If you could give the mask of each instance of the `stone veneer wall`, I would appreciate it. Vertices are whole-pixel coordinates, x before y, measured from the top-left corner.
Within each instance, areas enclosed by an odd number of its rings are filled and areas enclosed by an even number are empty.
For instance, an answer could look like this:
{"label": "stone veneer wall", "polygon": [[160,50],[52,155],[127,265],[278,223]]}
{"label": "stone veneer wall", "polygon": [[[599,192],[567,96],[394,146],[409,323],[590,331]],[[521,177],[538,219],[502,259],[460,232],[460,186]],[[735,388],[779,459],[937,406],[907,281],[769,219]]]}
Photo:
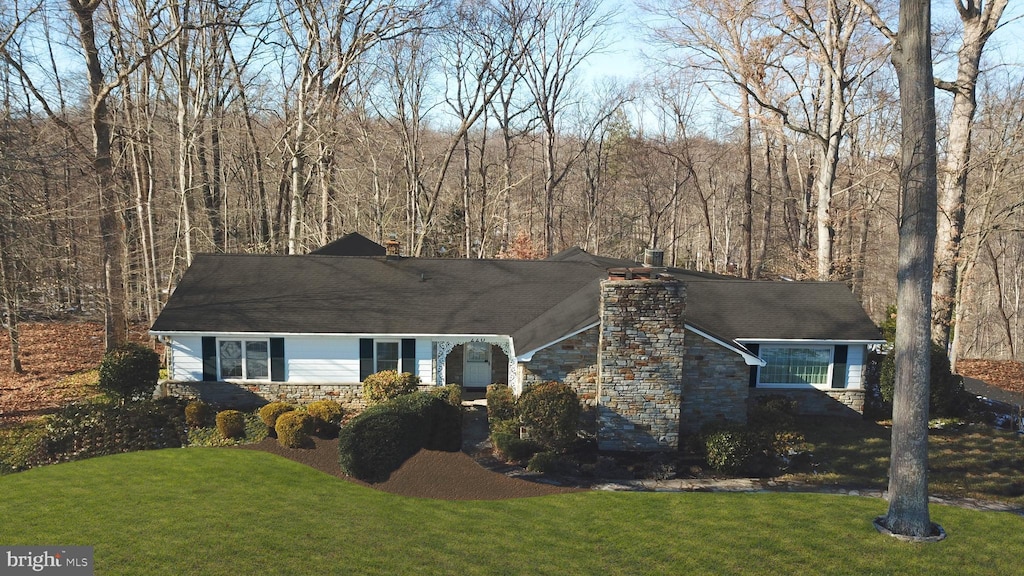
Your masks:
{"label": "stone veneer wall", "polygon": [[264,382],[256,383],[204,382],[185,382],[165,381],[158,385],[158,394],[162,396],[173,396],[188,399],[200,399],[213,405],[243,409],[251,409],[273,401],[282,401],[298,405],[303,405],[319,400],[334,400],[340,403],[346,411],[361,411],[365,406],[362,397],[362,384],[295,384]]}
{"label": "stone veneer wall", "polygon": [[598,448],[604,450],[630,450],[649,451],[677,449],[679,444],[680,416],[684,355],[684,335],[685,287],[674,279],[659,280],[607,280],[601,282],[598,397]]}
{"label": "stone veneer wall", "polygon": [[863,417],[865,397],[865,391],[861,389],[830,389],[826,390],[814,389],[781,389],[755,388],[750,391],[751,403],[760,397],[771,395],[781,395],[796,400],[798,413],[805,415],[817,415],[855,417]]}
{"label": "stone veneer wall", "polygon": [[696,433],[706,422],[721,421],[746,422],[750,370],[740,355],[698,334],[690,333],[687,337],[683,375],[683,386],[681,408],[681,432],[686,433]]}
{"label": "stone veneer wall", "polygon": [[576,392],[585,408],[595,408],[597,403],[597,352],[599,336],[598,327],[594,327],[564,340],[547,348],[537,351],[530,362],[520,363],[523,384],[527,385],[551,381],[559,381],[570,385]]}

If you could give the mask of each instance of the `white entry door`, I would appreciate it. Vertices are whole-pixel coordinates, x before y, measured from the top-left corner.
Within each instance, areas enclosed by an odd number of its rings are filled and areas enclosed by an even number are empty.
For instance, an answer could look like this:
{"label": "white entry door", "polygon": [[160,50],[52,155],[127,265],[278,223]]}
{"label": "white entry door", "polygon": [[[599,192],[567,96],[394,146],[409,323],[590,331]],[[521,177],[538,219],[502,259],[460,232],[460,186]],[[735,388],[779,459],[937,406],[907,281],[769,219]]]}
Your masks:
{"label": "white entry door", "polygon": [[480,342],[469,342],[464,345],[464,371],[463,386],[467,388],[483,388],[491,383],[491,344]]}

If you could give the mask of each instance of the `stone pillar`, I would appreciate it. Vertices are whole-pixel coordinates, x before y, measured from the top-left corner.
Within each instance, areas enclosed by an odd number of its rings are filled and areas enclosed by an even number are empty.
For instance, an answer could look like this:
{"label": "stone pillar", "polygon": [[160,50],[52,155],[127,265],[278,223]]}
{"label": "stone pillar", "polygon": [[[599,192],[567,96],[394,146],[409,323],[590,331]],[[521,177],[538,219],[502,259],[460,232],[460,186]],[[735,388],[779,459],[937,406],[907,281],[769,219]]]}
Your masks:
{"label": "stone pillar", "polygon": [[609,280],[602,281],[600,299],[600,331],[598,357],[598,447],[602,450],[656,451],[677,449],[679,444],[684,344],[685,286],[670,276],[664,275],[653,278],[651,269],[612,269]]}

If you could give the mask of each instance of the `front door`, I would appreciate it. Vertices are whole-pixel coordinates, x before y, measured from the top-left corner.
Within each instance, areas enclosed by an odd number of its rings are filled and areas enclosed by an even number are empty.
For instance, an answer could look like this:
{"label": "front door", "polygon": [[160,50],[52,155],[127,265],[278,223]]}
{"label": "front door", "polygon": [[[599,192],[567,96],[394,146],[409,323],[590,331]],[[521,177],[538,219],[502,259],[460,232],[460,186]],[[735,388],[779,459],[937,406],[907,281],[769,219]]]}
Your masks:
{"label": "front door", "polygon": [[483,388],[491,383],[491,345],[483,342],[469,342],[464,345],[464,370],[463,387],[468,388]]}

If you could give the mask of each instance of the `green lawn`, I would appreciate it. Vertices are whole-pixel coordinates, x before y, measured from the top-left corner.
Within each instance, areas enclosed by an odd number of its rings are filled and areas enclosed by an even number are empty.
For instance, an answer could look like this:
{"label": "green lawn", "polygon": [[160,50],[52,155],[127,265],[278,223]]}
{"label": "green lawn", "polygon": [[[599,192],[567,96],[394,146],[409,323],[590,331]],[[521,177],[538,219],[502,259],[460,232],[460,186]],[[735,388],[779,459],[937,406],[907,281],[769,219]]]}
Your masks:
{"label": "green lawn", "polygon": [[[929,434],[929,493],[957,497],[969,497],[1001,501],[1024,505],[1024,435],[998,430],[986,425],[963,425],[942,429],[932,429]],[[815,473],[789,475],[786,479],[822,484],[835,484],[856,487],[885,488],[887,484],[891,429],[878,423],[854,419],[799,418],[797,423],[808,442],[816,466]]]}
{"label": "green lawn", "polygon": [[0,544],[94,545],[97,574],[159,575],[316,574],[929,574],[1020,574],[1024,517],[933,505],[932,515],[951,535],[944,542],[928,545],[903,543],[875,533],[870,520],[885,511],[884,501],[857,497],[804,494],[619,493],[594,492],[497,502],[449,502],[404,498],[364,488],[267,453],[219,448],[192,448],[130,453],[41,468],[0,478]]}

